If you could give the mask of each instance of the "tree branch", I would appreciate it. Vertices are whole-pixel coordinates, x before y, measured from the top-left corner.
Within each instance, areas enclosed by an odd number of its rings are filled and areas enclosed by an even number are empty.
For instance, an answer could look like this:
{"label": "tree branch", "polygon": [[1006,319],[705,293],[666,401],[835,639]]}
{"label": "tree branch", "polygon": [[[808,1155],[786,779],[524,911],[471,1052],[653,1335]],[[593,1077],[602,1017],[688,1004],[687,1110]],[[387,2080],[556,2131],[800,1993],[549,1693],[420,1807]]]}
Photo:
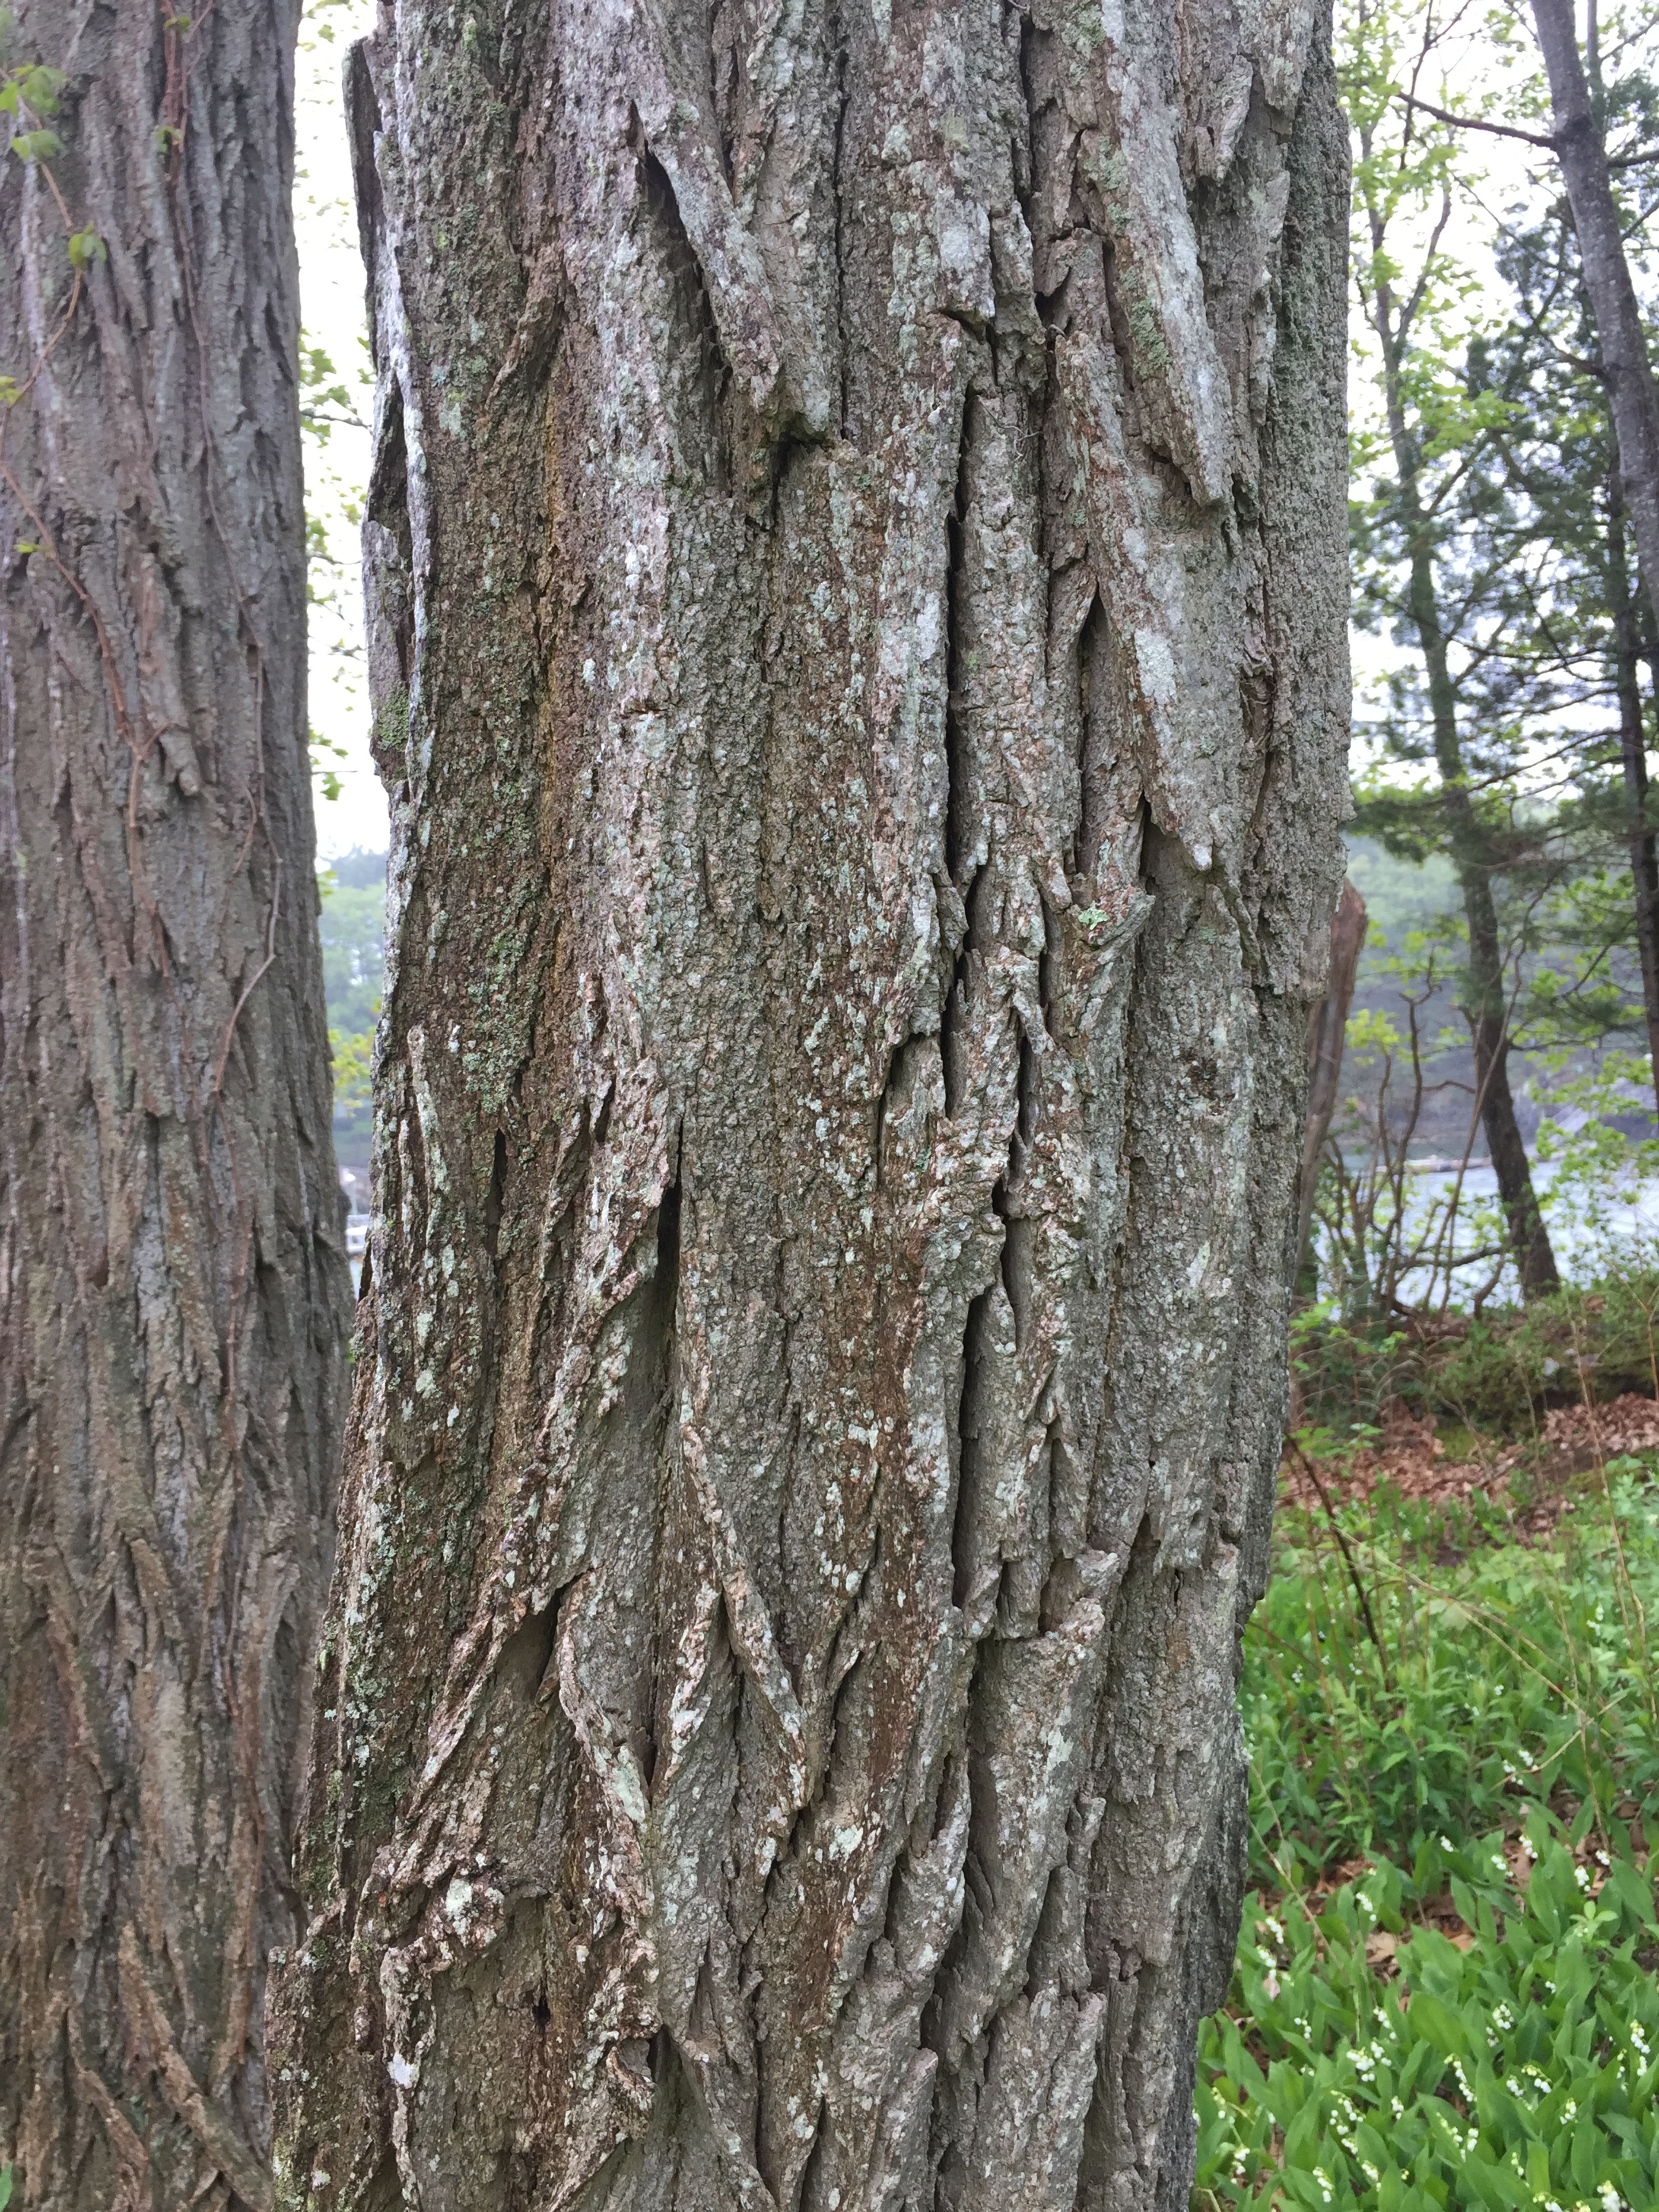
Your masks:
{"label": "tree branch", "polygon": [[1451,112],[1419,99],[1413,94],[1402,93],[1401,96],[1407,107],[1419,110],[1443,124],[1518,140],[1545,150],[1555,152],[1556,143],[1554,137],[1529,132],[1517,127]]}

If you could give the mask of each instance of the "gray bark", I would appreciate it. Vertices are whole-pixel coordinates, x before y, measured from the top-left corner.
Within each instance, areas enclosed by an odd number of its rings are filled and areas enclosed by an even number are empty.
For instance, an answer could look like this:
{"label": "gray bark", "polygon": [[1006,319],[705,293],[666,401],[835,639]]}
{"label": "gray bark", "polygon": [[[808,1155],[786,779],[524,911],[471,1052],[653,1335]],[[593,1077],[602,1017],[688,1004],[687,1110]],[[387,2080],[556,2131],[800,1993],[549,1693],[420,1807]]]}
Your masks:
{"label": "gray bark", "polygon": [[5,416],[0,555],[0,2153],[29,2212],[268,2204],[270,2112],[262,2047],[268,1954],[295,1926],[290,1856],[315,1635],[329,1559],[349,1291],[331,1146],[305,708],[303,524],[295,375],[297,289],[290,222],[295,3],[221,0],[186,31],[146,0],[21,0],[9,58],[68,70],[54,173],[69,219],[105,241],[73,303],[64,218],[40,169],[9,158],[0,176],[0,362],[32,388]]}
{"label": "gray bark", "polygon": [[1237,1638],[1262,1579],[1279,1445],[1309,1006],[1322,988],[1346,737],[1344,334],[1346,156],[1322,11],[1310,4],[935,5],[474,8],[398,0],[350,72],[380,387],[367,551],[378,750],[394,800],[392,957],[377,1065],[374,1228],[304,1863],[315,1918],[283,1992],[281,2200],[293,2205],[803,2209],[1185,2205],[1196,2021],[1226,1989],[1243,1869]]}
{"label": "gray bark", "polygon": [[1577,39],[1573,0],[1533,0],[1533,14],[1552,94],[1553,148],[1563,174],[1579,250],[1583,277],[1596,328],[1600,372],[1607,388],[1619,451],[1620,479],[1633,532],[1642,581],[1659,626],[1659,403],[1644,325],[1627,260],[1602,131],[1594,110]]}
{"label": "gray bark", "polygon": [[1367,929],[1367,911],[1362,896],[1352,882],[1345,880],[1332,918],[1328,986],[1310,1018],[1308,1040],[1309,1090],[1298,1184],[1297,1249],[1299,1279],[1310,1264],[1309,1245],[1321,1160],[1338,1100],[1346,1024]]}
{"label": "gray bark", "polygon": [[1628,845],[1634,896],[1637,945],[1650,1052],[1650,1077],[1659,1106],[1659,856],[1650,815],[1646,726],[1639,682],[1643,623],[1639,598],[1629,578],[1626,537],[1626,510],[1616,453],[1607,481],[1607,583],[1614,646],[1614,673],[1620,717],[1621,777],[1628,823]]}
{"label": "gray bark", "polygon": [[[1638,938],[1653,1081],[1659,1097],[1659,880],[1647,811],[1646,743],[1636,694],[1624,570],[1624,520],[1627,513],[1636,544],[1640,584],[1659,635],[1659,398],[1611,181],[1605,139],[1578,49],[1572,0],[1534,0],[1534,16],[1552,94],[1553,147],[1563,173],[1578,245],[1583,279],[1597,333],[1600,373],[1607,389],[1618,454],[1610,543],[1616,550],[1618,574],[1613,581],[1623,778],[1631,817],[1630,842]],[[1601,98],[1594,0],[1589,19],[1591,70]]]}

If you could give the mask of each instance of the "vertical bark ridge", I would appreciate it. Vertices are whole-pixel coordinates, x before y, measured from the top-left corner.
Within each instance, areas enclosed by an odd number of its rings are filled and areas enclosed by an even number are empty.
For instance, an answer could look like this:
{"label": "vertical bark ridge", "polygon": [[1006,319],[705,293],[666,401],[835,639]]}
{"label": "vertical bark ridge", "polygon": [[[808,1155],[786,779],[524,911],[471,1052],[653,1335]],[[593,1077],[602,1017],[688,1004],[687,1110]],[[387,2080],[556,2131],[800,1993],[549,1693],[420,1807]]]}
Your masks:
{"label": "vertical bark ridge", "polygon": [[[1278,1431],[1307,1006],[1322,980],[1346,724],[1341,311],[1346,179],[1326,29],[1307,7],[807,6],[664,23],[627,1],[550,10],[507,79],[474,64],[500,25],[398,0],[362,60],[379,110],[375,314],[383,432],[408,452],[409,552],[371,523],[372,606],[412,605],[407,670],[386,617],[372,649],[397,821],[398,941],[378,1073],[373,1376],[362,1381],[306,1864],[317,1918],[287,1994],[287,2202],[556,2208],[1173,2206],[1185,2198],[1193,2035],[1236,1926],[1239,1875],[1237,1635],[1261,1575]],[[475,1351],[489,1313],[503,1348],[492,1399]],[[520,1664],[524,1624],[554,1622],[550,1657]],[[540,381],[505,369],[548,327]],[[704,374],[711,325],[731,375]]]}
{"label": "vertical bark ridge", "polygon": [[65,70],[57,180],[75,217],[103,241],[65,320],[71,276],[59,217],[40,167],[9,160],[0,189],[5,359],[40,372],[7,420],[4,544],[0,592],[0,2155],[32,2207],[268,2204],[270,2112],[263,2049],[267,1958],[298,1932],[290,1863],[316,1626],[329,1556],[349,1292],[330,1124],[304,685],[304,538],[295,374],[299,308],[292,234],[294,6],[218,9],[191,27],[149,10],[22,6],[9,32],[12,56]]}

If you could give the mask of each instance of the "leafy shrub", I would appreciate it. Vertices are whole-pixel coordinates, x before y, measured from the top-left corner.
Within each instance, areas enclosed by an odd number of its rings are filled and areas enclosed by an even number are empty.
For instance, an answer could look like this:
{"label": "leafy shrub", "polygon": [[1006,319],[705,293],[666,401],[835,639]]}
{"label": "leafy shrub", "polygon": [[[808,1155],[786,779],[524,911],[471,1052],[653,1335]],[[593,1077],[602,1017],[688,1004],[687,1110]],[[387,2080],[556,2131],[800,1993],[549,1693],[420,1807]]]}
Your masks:
{"label": "leafy shrub", "polygon": [[1412,1412],[1507,1436],[1530,1428],[1550,1405],[1613,1399],[1627,1391],[1659,1395],[1659,1269],[1642,1267],[1613,1273],[1586,1286],[1569,1286],[1525,1308],[1476,1316],[1404,1316],[1369,1322],[1345,1321],[1329,1303],[1304,1308],[1292,1324],[1291,1364],[1304,1422],[1342,1436],[1380,1425],[1390,1402],[1398,1399]]}

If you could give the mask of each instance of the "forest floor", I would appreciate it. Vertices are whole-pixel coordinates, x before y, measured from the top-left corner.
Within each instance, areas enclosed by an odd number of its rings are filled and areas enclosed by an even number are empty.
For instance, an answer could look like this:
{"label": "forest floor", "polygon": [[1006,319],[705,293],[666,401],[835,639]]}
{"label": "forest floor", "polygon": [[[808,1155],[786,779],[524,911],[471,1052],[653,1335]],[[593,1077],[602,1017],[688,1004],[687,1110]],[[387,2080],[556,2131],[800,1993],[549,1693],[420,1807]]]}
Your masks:
{"label": "forest floor", "polygon": [[1553,1311],[1357,1340],[1316,1316],[1302,1329],[1297,1358],[1301,1426],[1284,1460],[1273,1582],[1246,1634],[1243,1706],[1250,1761],[1250,1887],[1229,2004],[1206,2026],[1200,2051],[1197,2206],[1379,2211],[1603,2212],[1659,2206],[1659,1406],[1641,1387],[1659,1282],[1573,1292]]}

